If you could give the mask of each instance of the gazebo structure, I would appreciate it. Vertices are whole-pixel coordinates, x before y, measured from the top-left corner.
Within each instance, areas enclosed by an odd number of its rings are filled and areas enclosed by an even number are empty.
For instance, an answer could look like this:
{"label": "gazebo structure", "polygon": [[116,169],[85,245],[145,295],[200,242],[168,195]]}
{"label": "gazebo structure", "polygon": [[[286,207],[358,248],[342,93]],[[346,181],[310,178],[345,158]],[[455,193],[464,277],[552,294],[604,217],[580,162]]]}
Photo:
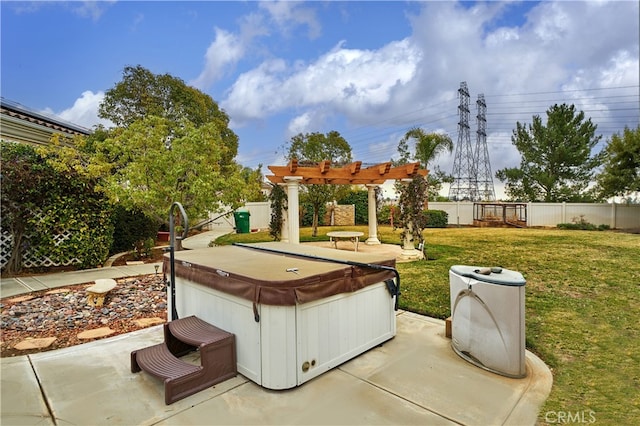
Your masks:
{"label": "gazebo structure", "polygon": [[326,160],[314,166],[300,166],[297,159],[292,159],[287,166],[267,166],[273,174],[266,176],[273,184],[287,185],[288,211],[283,229],[283,239],[291,243],[299,244],[299,184],[365,185],[368,189],[368,237],[364,243],[371,245],[380,244],[377,235],[377,222],[375,192],[375,188],[389,180],[410,179],[417,175],[426,176],[429,172],[425,169],[420,169],[420,163],[412,163],[392,168],[390,162],[382,163],[364,168],[361,161],[357,161],[344,166],[332,168],[330,161]]}

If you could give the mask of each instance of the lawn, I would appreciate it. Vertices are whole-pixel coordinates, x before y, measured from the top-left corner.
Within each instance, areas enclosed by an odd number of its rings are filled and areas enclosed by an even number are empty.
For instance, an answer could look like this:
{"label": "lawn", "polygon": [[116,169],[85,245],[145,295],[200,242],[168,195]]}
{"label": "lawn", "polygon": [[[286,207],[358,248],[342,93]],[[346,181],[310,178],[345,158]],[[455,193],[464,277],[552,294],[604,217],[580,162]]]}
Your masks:
{"label": "lawn", "polygon": [[[397,264],[402,280],[400,308],[442,319],[450,316],[448,271],[452,265],[500,266],[521,272],[526,280],[526,346],[552,369],[554,380],[552,391],[540,414],[540,421],[545,422],[545,413],[549,412],[554,422],[563,415],[590,423],[593,419],[599,424],[636,424],[640,416],[640,235],[608,231],[580,231],[545,229],[449,228],[425,230],[427,260]],[[268,232],[252,234],[233,234],[220,238],[216,243],[271,241]],[[378,237],[383,243],[400,244],[399,231],[383,226],[378,229]],[[312,238],[310,228],[301,229],[301,241],[328,240],[325,233],[340,228],[320,227],[318,238]],[[364,225],[358,229],[367,234],[369,229]]]}

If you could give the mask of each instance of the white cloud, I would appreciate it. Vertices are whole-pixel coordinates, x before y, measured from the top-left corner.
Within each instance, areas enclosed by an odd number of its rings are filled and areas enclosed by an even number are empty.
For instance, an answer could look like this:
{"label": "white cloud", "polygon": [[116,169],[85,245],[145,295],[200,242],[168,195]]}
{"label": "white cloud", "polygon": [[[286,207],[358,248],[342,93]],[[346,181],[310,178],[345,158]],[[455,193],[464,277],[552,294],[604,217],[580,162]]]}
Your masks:
{"label": "white cloud", "polygon": [[[54,114],[67,121],[89,129],[96,125],[101,124],[106,127],[110,127],[114,125],[110,121],[99,118],[98,113],[99,105],[104,98],[104,92],[93,93],[92,91],[85,91],[74,103],[72,107],[61,112]],[[51,111],[47,109],[46,113],[51,113]]]}
{"label": "white cloud", "polygon": [[276,23],[280,31],[286,34],[300,25],[306,25],[308,28],[308,37],[313,40],[321,35],[321,26],[316,17],[314,10],[303,3],[288,1],[269,1],[259,3],[260,8],[268,11],[272,20]]}
{"label": "white cloud", "polygon": [[221,104],[234,120],[242,121],[252,119],[261,119],[276,111],[299,107],[319,107],[339,113],[344,113],[352,117],[367,113],[368,109],[388,104],[393,95],[393,91],[410,81],[416,73],[421,54],[406,39],[398,42],[393,42],[376,51],[343,48],[341,43],[309,65],[291,67],[282,60],[264,62],[258,68],[241,75],[231,89],[227,98]]}
{"label": "white cloud", "polygon": [[98,21],[107,8],[113,4],[117,1],[112,0],[108,1],[91,1],[71,2],[71,10],[77,15],[84,18],[89,18],[94,21]]}
{"label": "white cloud", "polygon": [[637,53],[634,58],[631,52],[625,50],[619,52],[613,56],[610,60],[599,72],[599,80],[602,87],[616,87],[637,85],[640,78],[640,64]]}
{"label": "white cloud", "polygon": [[282,98],[288,95],[279,90],[283,82],[280,75],[286,71],[286,64],[284,60],[278,59],[263,62],[260,66],[248,72],[241,74],[230,89],[231,94],[221,105],[232,119],[233,125],[240,123],[248,118],[259,119],[273,114],[282,109],[282,105],[287,102]]}
{"label": "white cloud", "polygon": [[222,29],[216,28],[215,31],[216,35],[214,40],[209,46],[205,55],[205,68],[201,73],[191,84],[200,89],[207,88],[214,82],[222,77],[230,66],[231,67],[241,60],[245,53],[245,46],[239,37]]}
{"label": "white cloud", "polygon": [[295,117],[290,121],[287,129],[287,133],[291,136],[296,135],[302,133],[308,133],[311,126],[310,125],[312,122],[311,112],[306,112],[301,115]]}

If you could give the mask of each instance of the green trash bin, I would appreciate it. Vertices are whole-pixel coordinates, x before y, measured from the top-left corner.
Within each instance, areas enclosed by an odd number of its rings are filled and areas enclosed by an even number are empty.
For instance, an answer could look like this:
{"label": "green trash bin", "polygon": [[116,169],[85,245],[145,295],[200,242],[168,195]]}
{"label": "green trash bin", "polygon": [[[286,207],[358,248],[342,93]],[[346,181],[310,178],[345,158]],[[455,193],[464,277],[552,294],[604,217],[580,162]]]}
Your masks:
{"label": "green trash bin", "polygon": [[249,219],[250,213],[246,210],[239,210],[234,212],[234,216],[236,228],[236,233],[250,233],[250,223]]}

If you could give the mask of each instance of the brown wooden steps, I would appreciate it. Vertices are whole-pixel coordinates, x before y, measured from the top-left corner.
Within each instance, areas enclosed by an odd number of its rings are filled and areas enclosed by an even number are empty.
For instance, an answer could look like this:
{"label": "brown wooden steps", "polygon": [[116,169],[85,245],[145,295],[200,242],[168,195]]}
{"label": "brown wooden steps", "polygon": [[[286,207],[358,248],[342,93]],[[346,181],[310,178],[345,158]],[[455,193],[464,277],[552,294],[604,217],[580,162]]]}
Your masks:
{"label": "brown wooden steps", "polygon": [[[165,404],[170,404],[237,375],[235,336],[208,323],[194,316],[190,316],[164,324],[164,342],[159,344],[131,352],[131,371],[135,373],[142,370],[164,381],[165,393]],[[201,366],[188,363],[178,358],[195,350],[200,350]]]}

